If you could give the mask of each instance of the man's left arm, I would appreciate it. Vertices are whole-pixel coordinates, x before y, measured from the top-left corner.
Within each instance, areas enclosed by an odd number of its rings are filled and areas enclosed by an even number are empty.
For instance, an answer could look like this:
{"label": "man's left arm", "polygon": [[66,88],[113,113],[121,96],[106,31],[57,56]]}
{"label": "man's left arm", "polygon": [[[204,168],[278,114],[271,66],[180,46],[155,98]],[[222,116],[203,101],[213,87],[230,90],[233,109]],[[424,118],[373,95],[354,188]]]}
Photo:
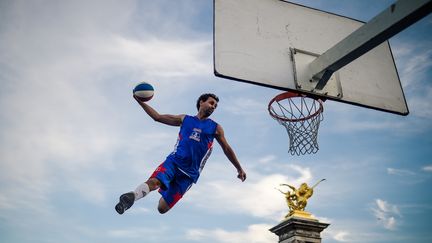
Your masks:
{"label": "man's left arm", "polygon": [[244,181],[246,180],[246,174],[242,168],[233,150],[229,144],[228,143],[224,135],[224,131],[222,127],[218,124],[217,127],[215,137],[218,142],[222,148],[222,149],[224,153],[230,161],[235,167],[237,169],[238,175],[237,177],[241,180]]}

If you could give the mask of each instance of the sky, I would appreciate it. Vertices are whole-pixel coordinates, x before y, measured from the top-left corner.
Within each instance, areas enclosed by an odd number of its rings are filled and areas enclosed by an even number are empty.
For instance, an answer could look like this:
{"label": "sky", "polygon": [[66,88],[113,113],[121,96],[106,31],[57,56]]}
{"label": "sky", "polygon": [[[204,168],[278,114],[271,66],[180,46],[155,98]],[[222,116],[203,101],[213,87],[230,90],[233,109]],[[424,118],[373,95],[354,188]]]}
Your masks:
{"label": "sky", "polygon": [[[281,222],[288,211],[283,194],[274,189],[282,182],[298,186],[303,182],[312,184],[321,179],[326,178],[315,190],[306,210],[319,220],[331,224],[321,235],[326,243],[349,242],[432,242],[432,236],[432,148],[432,16],[428,16],[389,40],[410,112],[407,117],[329,101],[325,102],[324,119],[321,123],[318,138],[320,150],[314,155],[294,156],[288,154],[288,137],[285,130],[270,117],[267,111],[268,101],[281,91],[215,77],[213,73],[213,2],[209,0],[145,0],[103,1],[1,0],[0,8],[0,242],[6,242],[141,242],[277,242],[277,237],[268,230]],[[155,95],[149,104],[162,114],[196,114],[195,103],[200,93],[213,92],[220,97],[219,105],[212,118],[223,126],[227,140],[234,150],[248,177],[243,183],[236,178],[236,171],[217,144],[198,181],[172,210],[162,216],[156,209],[160,195],[154,191],[121,216],[116,213],[114,207],[122,193],[133,190],[148,177],[173,149],[179,127],[171,127],[152,121],[132,98],[132,89],[140,81],[147,81],[155,87]],[[394,2],[386,0],[374,1],[335,0],[298,1],[300,4],[361,20],[366,22]]]}

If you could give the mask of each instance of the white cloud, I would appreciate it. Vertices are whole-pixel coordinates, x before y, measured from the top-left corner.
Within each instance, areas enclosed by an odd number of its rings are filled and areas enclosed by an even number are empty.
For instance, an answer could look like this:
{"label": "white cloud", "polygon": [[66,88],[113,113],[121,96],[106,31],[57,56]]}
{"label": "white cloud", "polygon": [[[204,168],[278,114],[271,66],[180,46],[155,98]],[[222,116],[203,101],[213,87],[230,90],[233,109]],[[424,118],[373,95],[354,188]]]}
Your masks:
{"label": "white cloud", "polygon": [[432,172],[432,165],[427,165],[429,166],[425,166],[421,169],[424,171],[428,172]]}
{"label": "white cloud", "polygon": [[268,243],[277,241],[277,236],[268,230],[273,227],[272,225],[260,224],[249,225],[246,231],[229,231],[222,229],[214,229],[210,230],[200,229],[194,229],[188,230],[185,237],[189,240],[201,242],[216,242],[239,243],[247,242],[256,243]]}
{"label": "white cloud", "polygon": [[381,211],[385,213],[392,213],[396,214],[400,216],[400,213],[398,207],[395,205],[393,205],[385,201],[380,199],[376,199],[376,203],[380,211]]}
{"label": "white cloud", "polygon": [[413,176],[417,174],[409,170],[399,169],[391,168],[387,168],[387,173],[391,175],[406,176]]}
{"label": "white cloud", "polygon": [[396,229],[396,219],[392,216],[390,216],[390,217],[385,220],[387,221],[384,221],[384,227],[388,229],[392,230]]}
{"label": "white cloud", "polygon": [[[200,181],[199,185],[189,192],[188,198],[190,198],[190,202],[210,210],[223,208],[228,213],[241,213],[257,217],[269,219],[277,221],[282,219],[286,215],[288,211],[284,196],[275,188],[285,182],[297,187],[304,182],[308,182],[312,179],[312,175],[310,169],[295,165],[287,165],[285,170],[294,172],[295,175],[284,175],[280,174],[260,175],[259,177],[256,171],[248,171],[249,178],[243,183],[234,183],[229,180],[223,180],[216,178],[209,181]],[[213,167],[211,171],[217,171]],[[216,165],[223,163],[215,163]],[[254,174],[258,176],[250,176]]]}
{"label": "white cloud", "polygon": [[[418,173],[416,170],[416,172],[406,169],[387,168],[387,174],[397,176],[401,183],[408,184],[418,184],[423,182],[428,179],[428,176],[423,173]],[[425,171],[423,168],[422,169]]]}
{"label": "white cloud", "polygon": [[334,239],[337,241],[343,242],[347,242],[349,241],[348,238],[350,235],[350,233],[346,231],[338,231],[340,232],[336,232],[333,236],[333,240]]}
{"label": "white cloud", "polygon": [[107,51],[110,55],[106,58],[113,61],[111,65],[119,67],[127,67],[131,69],[141,69],[147,76],[158,77],[173,77],[197,75],[204,73],[211,73],[211,67],[205,58],[211,49],[212,43],[209,38],[202,41],[190,41],[182,40],[178,41],[156,38],[141,40],[128,39],[124,37],[114,37],[110,46],[107,47]]}
{"label": "white cloud", "polygon": [[407,82],[403,83],[406,88],[411,85],[418,85],[419,79],[423,79],[426,75],[426,71],[432,67],[432,50],[428,50],[421,52],[416,52],[417,55],[413,55],[413,51],[416,47],[413,46],[408,48],[411,48],[411,52],[406,53],[406,56],[402,56],[404,64],[401,71],[401,78]]}
{"label": "white cloud", "polygon": [[399,206],[393,205],[385,201],[380,199],[376,199],[375,202],[376,206],[372,210],[374,213],[374,215],[383,226],[385,228],[389,230],[396,230],[398,223],[395,217],[401,217],[401,214],[398,207]]}

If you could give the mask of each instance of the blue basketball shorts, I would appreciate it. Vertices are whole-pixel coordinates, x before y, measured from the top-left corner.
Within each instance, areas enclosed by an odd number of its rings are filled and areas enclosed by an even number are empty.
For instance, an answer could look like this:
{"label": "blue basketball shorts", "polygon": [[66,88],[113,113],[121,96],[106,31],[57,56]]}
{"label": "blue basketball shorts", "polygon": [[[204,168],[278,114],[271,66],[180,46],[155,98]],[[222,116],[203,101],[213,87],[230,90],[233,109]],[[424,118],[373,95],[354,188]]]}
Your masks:
{"label": "blue basketball shorts", "polygon": [[193,180],[187,175],[184,172],[180,171],[173,161],[171,159],[167,159],[166,161],[159,165],[150,177],[158,179],[161,183],[160,187],[159,192],[171,209],[176,203],[177,203],[190,188],[193,184]]}

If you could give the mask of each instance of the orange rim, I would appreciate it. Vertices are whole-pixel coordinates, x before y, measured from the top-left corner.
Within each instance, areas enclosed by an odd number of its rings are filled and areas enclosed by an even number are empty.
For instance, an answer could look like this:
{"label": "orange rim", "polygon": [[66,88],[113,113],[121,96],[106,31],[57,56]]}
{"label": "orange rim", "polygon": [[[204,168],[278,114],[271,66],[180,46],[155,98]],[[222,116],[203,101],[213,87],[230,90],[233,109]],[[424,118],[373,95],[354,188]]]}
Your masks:
{"label": "orange rim", "polygon": [[[268,107],[269,114],[274,118],[280,120],[288,122],[297,122],[307,120],[318,115],[319,114],[323,111],[323,103],[321,99],[314,98],[298,93],[288,91],[277,95],[269,102]],[[319,102],[319,109],[315,112],[314,113],[302,118],[295,119],[291,119],[284,117],[282,117],[273,112],[272,105],[274,102],[278,102],[282,100],[287,99],[296,98],[296,97],[313,99],[318,102]]]}

